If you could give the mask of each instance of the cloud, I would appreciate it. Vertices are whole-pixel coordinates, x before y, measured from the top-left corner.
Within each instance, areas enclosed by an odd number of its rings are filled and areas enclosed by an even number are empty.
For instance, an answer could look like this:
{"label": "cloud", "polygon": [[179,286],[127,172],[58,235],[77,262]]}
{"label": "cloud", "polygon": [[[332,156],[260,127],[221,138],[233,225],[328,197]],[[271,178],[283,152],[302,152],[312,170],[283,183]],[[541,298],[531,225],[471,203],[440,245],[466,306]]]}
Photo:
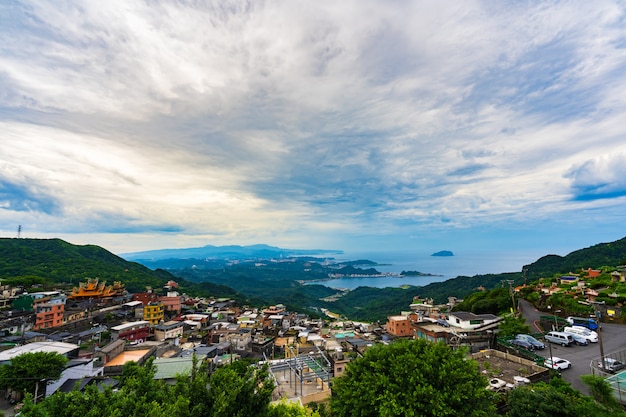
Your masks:
{"label": "cloud", "polygon": [[21,212],[39,212],[47,214],[60,214],[60,204],[54,196],[48,195],[46,191],[36,184],[31,182],[13,182],[8,179],[4,179],[0,178],[0,209],[5,210]]}
{"label": "cloud", "polygon": [[626,154],[614,154],[588,160],[571,168],[566,174],[566,178],[570,179],[573,194],[573,199],[577,201],[585,201],[605,199],[612,199],[626,196]]}
{"label": "cloud", "polygon": [[583,214],[602,224],[603,213],[619,217],[616,198],[626,189],[619,177],[618,156],[625,154],[623,119],[626,104],[620,92],[626,87],[626,38],[623,7],[616,2],[581,4],[562,3],[406,2],[384,4],[374,1],[318,2],[150,2],[113,0],[108,2],[18,1],[0,6],[0,157],[4,217],[26,224],[25,211],[33,210],[30,229],[43,233],[71,228],[103,238],[108,233],[126,233],[145,244],[147,234],[194,239],[215,238],[234,243],[277,243],[276,238],[304,245],[314,239],[322,243],[342,236],[378,238],[490,227],[529,226],[556,218],[574,218]]}

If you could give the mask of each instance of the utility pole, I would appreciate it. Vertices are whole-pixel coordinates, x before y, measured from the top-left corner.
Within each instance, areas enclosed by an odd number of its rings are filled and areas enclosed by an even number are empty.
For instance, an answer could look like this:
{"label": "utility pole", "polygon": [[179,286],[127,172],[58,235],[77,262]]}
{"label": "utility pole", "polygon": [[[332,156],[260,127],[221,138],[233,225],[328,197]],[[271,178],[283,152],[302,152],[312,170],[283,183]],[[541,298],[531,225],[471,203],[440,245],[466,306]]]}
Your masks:
{"label": "utility pole", "polygon": [[597,307],[598,304],[604,304],[604,302],[601,303],[597,302],[592,302],[593,307],[594,309],[595,315],[598,325],[597,333],[598,335],[598,342],[600,350],[602,369],[603,372],[607,372],[606,369],[605,357],[603,347],[602,337],[602,333],[600,327],[600,313]]}
{"label": "utility pole", "polygon": [[514,292],[512,285],[514,281],[512,280],[507,280],[507,281],[509,285],[509,289],[512,301],[512,312],[515,313],[516,311],[515,301]]}

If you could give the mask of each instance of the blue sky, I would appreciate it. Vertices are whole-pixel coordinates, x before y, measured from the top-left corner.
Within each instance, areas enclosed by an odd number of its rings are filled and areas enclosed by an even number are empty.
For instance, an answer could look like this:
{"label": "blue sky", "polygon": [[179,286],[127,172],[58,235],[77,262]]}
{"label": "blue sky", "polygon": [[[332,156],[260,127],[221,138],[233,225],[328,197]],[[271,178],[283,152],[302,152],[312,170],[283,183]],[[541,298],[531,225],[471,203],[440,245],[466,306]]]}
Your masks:
{"label": "blue sky", "polygon": [[116,253],[165,248],[264,243],[285,247],[357,250],[475,251],[494,250],[560,254],[626,236],[626,3],[619,1],[411,1],[196,1],[6,1],[0,4],[0,233],[15,238],[19,224],[25,238],[59,237],[76,244],[98,244]]}

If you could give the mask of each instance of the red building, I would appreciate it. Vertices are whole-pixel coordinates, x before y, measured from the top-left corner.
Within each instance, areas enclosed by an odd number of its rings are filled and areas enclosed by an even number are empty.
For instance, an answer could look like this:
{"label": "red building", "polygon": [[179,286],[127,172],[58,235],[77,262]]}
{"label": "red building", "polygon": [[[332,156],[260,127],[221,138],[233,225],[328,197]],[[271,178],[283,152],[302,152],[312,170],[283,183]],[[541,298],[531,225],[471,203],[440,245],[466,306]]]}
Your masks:
{"label": "red building", "polygon": [[414,330],[411,322],[408,316],[389,316],[387,324],[387,331],[388,333],[398,337],[406,337],[414,335]]}
{"label": "red building", "polygon": [[66,296],[61,294],[58,294],[47,297],[38,298],[33,301],[33,308],[35,312],[35,325],[33,326],[33,330],[39,330],[64,325],[64,312]]}
{"label": "red building", "polygon": [[128,341],[137,341],[142,342],[146,341],[150,334],[150,323],[147,321],[142,320],[142,321],[131,322],[122,324],[111,328],[111,340],[114,341],[121,339]]}

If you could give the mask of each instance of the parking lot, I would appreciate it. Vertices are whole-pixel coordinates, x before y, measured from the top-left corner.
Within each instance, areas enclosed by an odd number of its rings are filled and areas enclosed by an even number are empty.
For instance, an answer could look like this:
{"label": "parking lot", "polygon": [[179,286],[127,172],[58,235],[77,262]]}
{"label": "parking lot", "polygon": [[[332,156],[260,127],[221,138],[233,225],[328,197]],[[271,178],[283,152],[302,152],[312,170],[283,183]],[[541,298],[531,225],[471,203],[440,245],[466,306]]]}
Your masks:
{"label": "parking lot", "polygon": [[[586,346],[573,345],[569,347],[565,347],[551,343],[552,355],[558,357],[569,360],[572,364],[572,368],[562,371],[562,375],[565,380],[571,383],[572,387],[588,395],[589,391],[580,379],[580,375],[591,374],[591,370],[590,365],[592,360],[596,360],[601,357],[600,348],[600,343],[591,343]],[[626,326],[608,323],[601,323],[602,330],[598,331],[599,336],[602,340],[603,349],[605,355],[624,349],[626,345]],[[539,319],[539,316],[546,314],[536,311],[529,303],[523,306],[523,314],[529,323]],[[538,350],[534,352],[546,358],[550,356],[550,344],[546,342],[546,348],[543,350]]]}

